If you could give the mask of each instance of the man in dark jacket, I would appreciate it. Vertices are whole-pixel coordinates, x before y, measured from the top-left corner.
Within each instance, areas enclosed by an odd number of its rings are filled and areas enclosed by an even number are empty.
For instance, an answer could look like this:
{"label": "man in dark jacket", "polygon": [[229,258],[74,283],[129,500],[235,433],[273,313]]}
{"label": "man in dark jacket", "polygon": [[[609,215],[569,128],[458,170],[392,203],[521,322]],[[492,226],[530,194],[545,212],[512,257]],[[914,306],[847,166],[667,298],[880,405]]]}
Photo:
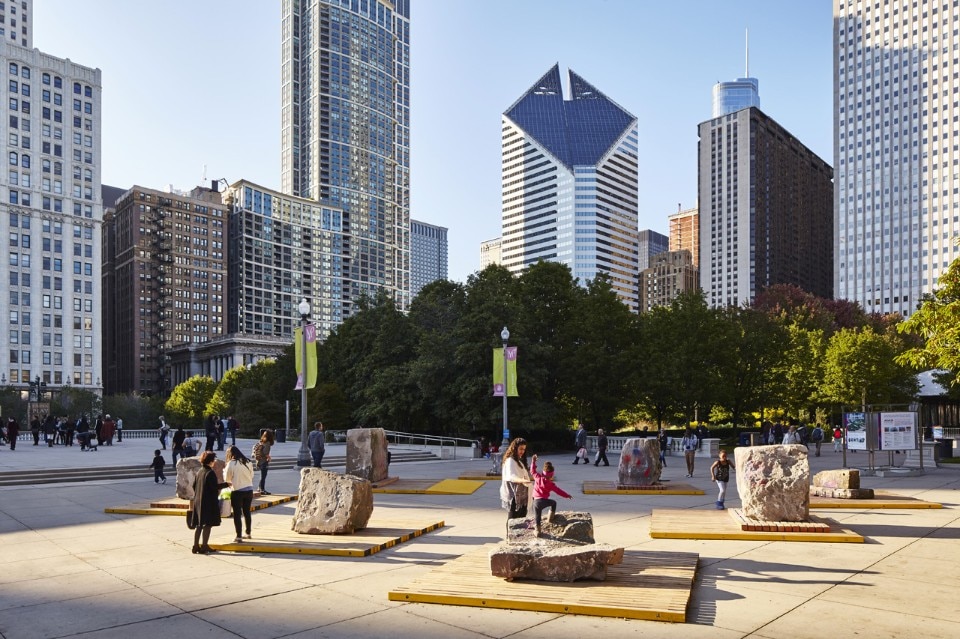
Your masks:
{"label": "man in dark jacket", "polygon": [[601,460],[603,461],[605,466],[610,466],[606,456],[606,452],[608,444],[607,437],[602,428],[598,430],[598,452],[597,459],[594,465],[598,466]]}
{"label": "man in dark jacket", "polygon": [[[575,441],[576,455],[573,464],[577,465],[580,459],[580,450],[585,449],[587,441],[587,434],[582,423],[578,425],[578,429],[575,436]],[[588,464],[588,459],[584,458],[584,462]]]}

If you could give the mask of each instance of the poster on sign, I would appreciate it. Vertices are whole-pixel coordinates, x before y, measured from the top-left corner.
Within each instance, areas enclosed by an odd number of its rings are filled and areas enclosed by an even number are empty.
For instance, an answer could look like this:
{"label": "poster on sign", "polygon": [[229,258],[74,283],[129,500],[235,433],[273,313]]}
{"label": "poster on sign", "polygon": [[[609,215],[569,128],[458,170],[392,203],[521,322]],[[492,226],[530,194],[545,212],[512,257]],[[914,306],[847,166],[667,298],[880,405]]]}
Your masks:
{"label": "poster on sign", "polygon": [[880,450],[916,450],[916,413],[910,412],[885,412],[880,414]]}
{"label": "poster on sign", "polygon": [[849,450],[867,450],[866,423],[866,414],[861,412],[859,413],[845,413],[843,418],[846,435],[846,448]]}

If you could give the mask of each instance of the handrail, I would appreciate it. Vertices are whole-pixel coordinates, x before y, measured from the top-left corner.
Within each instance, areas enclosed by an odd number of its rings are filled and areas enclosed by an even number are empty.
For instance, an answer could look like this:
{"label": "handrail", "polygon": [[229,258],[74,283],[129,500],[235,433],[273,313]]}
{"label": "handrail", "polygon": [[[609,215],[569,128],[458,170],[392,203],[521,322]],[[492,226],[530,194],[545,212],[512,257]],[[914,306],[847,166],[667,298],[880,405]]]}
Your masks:
{"label": "handrail", "polygon": [[420,442],[423,447],[439,447],[441,459],[450,458],[456,459],[458,448],[462,446],[472,449],[480,444],[475,440],[449,436],[431,435],[385,430],[385,434],[389,443],[396,445],[413,446]]}

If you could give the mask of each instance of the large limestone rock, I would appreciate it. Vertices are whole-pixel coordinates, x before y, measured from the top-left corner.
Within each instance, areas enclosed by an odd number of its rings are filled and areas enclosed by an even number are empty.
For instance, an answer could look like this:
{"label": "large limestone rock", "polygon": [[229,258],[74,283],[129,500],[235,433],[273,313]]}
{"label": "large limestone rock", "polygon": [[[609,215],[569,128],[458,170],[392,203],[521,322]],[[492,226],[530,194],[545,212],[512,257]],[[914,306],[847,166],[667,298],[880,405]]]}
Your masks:
{"label": "large limestone rock", "polygon": [[302,468],[297,505],[291,529],[300,534],[351,534],[366,527],[373,510],[373,498],[372,487],[369,481],[349,475],[342,475],[319,468]]}
{"label": "large limestone rock", "polygon": [[800,445],[769,445],[767,446],[740,447],[735,450],[736,484],[741,501],[743,514],[750,519],[762,521],[804,521],[808,519],[810,475],[806,446]]}
{"label": "large limestone rock", "polygon": [[860,489],[860,480],[859,469],[838,469],[824,471],[817,473],[813,479],[813,486],[816,487],[846,489]]}
{"label": "large limestone rock", "polygon": [[654,438],[630,438],[625,441],[621,451],[618,472],[618,486],[625,488],[650,486],[658,483],[662,469],[659,457],[660,452],[658,441]]}
{"label": "large limestone rock", "polygon": [[[194,485],[196,476],[202,465],[198,457],[190,457],[184,458],[182,457],[178,459],[176,470],[176,496],[182,499],[191,500],[194,498]],[[215,459],[213,467],[219,482],[223,482],[223,473],[225,466],[225,462],[220,459]]]}
{"label": "large limestone rock", "polygon": [[373,482],[381,481],[387,478],[388,469],[387,458],[387,442],[384,430],[380,428],[362,428],[347,430],[346,473]]}
{"label": "large limestone rock", "polygon": [[506,580],[523,579],[556,582],[570,582],[580,579],[605,580],[607,572],[607,566],[622,563],[624,549],[605,544],[598,544],[594,542],[592,517],[589,513],[577,512],[557,512],[549,523],[544,516],[541,527],[542,537],[537,537],[531,520],[519,518],[509,520],[507,541],[499,544],[490,551],[491,573]]}

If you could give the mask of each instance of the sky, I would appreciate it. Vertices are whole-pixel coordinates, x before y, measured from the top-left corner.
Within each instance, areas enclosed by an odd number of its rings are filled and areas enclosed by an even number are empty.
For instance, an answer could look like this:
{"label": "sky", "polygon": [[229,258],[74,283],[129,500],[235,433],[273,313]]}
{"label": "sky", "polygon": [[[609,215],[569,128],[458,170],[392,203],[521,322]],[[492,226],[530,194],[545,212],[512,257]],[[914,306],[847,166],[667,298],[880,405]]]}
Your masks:
{"label": "sky", "polygon": [[[759,79],[761,109],[832,165],[832,2],[823,0],[411,0],[411,216],[415,219],[448,228],[449,279],[462,281],[479,269],[479,243],[500,236],[500,133],[502,113],[555,64],[575,71],[639,120],[639,228],[668,233],[667,215],[697,204],[697,124],[710,118],[712,85],[744,76],[745,30],[749,30],[750,75]],[[102,181],[110,186],[190,189],[206,180],[249,180],[275,190],[280,186],[280,3],[274,0],[34,0],[34,46],[45,52],[103,70]]]}

